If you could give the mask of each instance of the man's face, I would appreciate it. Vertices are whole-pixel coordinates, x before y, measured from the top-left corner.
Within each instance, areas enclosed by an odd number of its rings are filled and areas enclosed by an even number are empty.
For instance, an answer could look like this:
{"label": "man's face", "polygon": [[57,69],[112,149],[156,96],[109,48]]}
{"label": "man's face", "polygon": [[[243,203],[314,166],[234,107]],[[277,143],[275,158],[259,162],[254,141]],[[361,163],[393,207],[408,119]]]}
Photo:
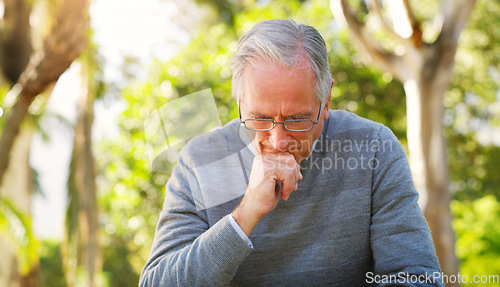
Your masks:
{"label": "man's face", "polygon": [[[275,63],[271,63],[261,60],[257,60],[254,65],[249,65],[245,68],[242,78],[242,93],[240,101],[241,116],[242,120],[251,119],[271,119],[277,122],[294,119],[308,119],[316,121],[320,107],[320,103],[315,96],[315,75],[304,60],[300,61],[294,68],[287,68]],[[310,154],[314,141],[318,139],[322,132],[324,121],[328,119],[329,99],[323,104],[319,121],[310,131],[294,132],[285,130],[282,124],[276,124],[271,131],[256,131],[252,142],[259,154],[286,152],[292,154],[298,163],[305,159]]]}

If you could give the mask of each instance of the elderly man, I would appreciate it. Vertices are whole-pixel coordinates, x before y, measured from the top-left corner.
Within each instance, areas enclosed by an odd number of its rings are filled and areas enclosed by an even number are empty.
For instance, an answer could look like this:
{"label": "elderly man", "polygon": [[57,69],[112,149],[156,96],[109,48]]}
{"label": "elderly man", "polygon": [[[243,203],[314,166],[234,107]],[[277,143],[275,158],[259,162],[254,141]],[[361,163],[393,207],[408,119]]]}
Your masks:
{"label": "elderly man", "polygon": [[440,271],[427,224],[417,204],[418,195],[413,184],[406,156],[400,144],[388,128],[344,111],[330,111],[330,92],[333,85],[324,40],[314,28],[285,20],[262,21],[240,39],[233,61],[233,94],[239,103],[240,119],[235,119],[222,128],[195,138],[181,151],[169,181],[163,210],[160,216],[150,257],[141,275],[140,286],[295,286],[424,285],[443,285],[435,278]]}

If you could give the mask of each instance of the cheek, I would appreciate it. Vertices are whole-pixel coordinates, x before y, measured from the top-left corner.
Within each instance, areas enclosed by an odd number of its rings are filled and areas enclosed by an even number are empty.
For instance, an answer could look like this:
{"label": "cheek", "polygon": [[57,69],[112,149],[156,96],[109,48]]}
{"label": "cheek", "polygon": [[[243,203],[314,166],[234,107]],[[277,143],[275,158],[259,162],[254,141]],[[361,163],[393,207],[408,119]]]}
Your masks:
{"label": "cheek", "polygon": [[313,142],[318,139],[321,135],[323,130],[324,124],[323,120],[322,122],[321,120],[320,123],[319,123],[314,127],[313,132],[312,134],[311,132],[311,136],[312,142]]}
{"label": "cheek", "polygon": [[267,138],[268,140],[269,134],[266,132],[256,132],[255,139],[256,141],[260,143],[261,142],[266,140]]}
{"label": "cheek", "polygon": [[290,143],[289,148],[294,151],[299,152],[306,152],[310,150],[312,145],[313,139],[313,134],[299,134],[301,135],[296,135]]}
{"label": "cheek", "polygon": [[303,142],[304,141],[300,141],[294,140],[292,142],[291,140],[288,146],[288,150],[293,153],[294,152],[300,152],[302,150]]}
{"label": "cheek", "polygon": [[259,151],[263,146],[270,145],[266,143],[269,141],[269,136],[267,132],[256,132],[256,134],[254,136],[253,141],[255,146],[259,147]]}

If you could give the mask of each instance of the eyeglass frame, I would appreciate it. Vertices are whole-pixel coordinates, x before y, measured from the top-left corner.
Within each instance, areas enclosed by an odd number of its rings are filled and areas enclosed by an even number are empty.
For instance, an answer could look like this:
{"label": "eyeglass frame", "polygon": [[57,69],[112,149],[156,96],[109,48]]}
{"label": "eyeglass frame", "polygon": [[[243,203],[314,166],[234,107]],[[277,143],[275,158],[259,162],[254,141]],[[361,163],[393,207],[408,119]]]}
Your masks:
{"label": "eyeglass frame", "polygon": [[[285,130],[292,132],[304,132],[309,131],[314,128],[314,125],[318,124],[321,113],[323,103],[321,102],[316,122],[310,119],[296,119],[286,120],[282,122],[278,122],[270,119],[248,119],[242,120],[241,115],[241,108],[240,103],[238,103],[240,123],[244,125],[247,129],[254,131],[269,131],[273,129],[276,125],[277,124],[282,124]],[[291,130],[286,127],[286,122],[307,122],[305,121],[309,121],[313,123],[313,124],[310,129],[302,130]],[[250,120],[251,121],[259,121],[272,122],[272,127],[268,129],[253,129],[246,126],[245,122]]]}

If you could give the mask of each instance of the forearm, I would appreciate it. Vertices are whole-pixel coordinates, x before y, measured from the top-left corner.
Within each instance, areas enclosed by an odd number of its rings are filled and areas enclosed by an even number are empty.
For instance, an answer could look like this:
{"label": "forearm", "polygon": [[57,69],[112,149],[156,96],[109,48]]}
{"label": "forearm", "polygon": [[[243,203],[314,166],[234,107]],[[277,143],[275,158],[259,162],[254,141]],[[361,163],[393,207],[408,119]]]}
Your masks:
{"label": "forearm", "polygon": [[258,224],[262,218],[261,216],[257,216],[252,210],[246,203],[245,199],[244,197],[241,203],[233,210],[232,215],[235,221],[247,236],[249,236]]}
{"label": "forearm", "polygon": [[237,233],[231,225],[227,217],[224,217],[217,223],[199,236],[191,243],[176,249],[174,243],[163,241],[161,237],[153,246],[150,258],[147,263],[142,273],[139,286],[227,286],[234,276],[239,266],[252,250],[246,243]]}

